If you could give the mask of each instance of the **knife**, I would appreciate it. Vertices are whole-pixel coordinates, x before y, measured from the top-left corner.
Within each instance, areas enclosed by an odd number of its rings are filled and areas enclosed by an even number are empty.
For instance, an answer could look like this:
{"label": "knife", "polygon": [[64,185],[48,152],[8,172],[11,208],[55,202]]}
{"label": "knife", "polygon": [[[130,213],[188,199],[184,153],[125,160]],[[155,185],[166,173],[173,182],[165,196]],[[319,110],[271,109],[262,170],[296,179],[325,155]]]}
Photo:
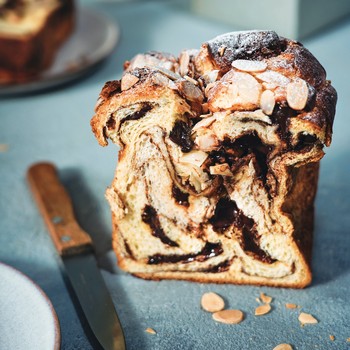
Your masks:
{"label": "knife", "polygon": [[48,228],[54,244],[63,262],[66,273],[76,295],[90,327],[102,347],[107,350],[126,350],[125,342],[122,328],[114,307],[113,303],[98,267],[95,259],[92,240],[88,234],[80,228],[74,216],[72,203],[68,194],[59,179],[55,166],[50,163],[38,163],[33,165],[28,169],[27,178],[37,204]]}

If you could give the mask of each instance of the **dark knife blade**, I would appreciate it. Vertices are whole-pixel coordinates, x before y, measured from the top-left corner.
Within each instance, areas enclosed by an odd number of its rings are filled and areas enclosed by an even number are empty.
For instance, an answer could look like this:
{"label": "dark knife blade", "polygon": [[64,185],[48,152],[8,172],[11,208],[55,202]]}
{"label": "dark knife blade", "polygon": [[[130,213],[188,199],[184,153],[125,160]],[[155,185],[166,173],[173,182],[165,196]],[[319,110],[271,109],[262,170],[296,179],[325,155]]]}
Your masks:
{"label": "dark knife blade", "polygon": [[56,248],[62,259],[67,275],[90,327],[102,347],[109,350],[122,350],[126,349],[123,332],[111,298],[102,276],[98,268],[94,254],[92,241],[89,235],[81,229],[75,219],[71,201],[65,189],[59,180],[55,166],[49,163],[39,163],[29,167],[27,175],[28,181]]}

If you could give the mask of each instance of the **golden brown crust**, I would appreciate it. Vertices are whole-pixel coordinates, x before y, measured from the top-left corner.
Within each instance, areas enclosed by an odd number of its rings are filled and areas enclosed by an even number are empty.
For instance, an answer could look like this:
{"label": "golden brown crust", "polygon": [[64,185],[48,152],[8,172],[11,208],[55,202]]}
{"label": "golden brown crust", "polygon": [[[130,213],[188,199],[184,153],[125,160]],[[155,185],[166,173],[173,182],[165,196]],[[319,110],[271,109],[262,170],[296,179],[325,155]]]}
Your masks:
{"label": "golden brown crust", "polygon": [[0,34],[0,83],[4,84],[25,82],[33,79],[52,64],[58,49],[71,33],[75,24],[75,11],[74,0],[66,0],[60,2],[59,6],[49,14],[45,21],[37,32],[18,36],[5,34]]}

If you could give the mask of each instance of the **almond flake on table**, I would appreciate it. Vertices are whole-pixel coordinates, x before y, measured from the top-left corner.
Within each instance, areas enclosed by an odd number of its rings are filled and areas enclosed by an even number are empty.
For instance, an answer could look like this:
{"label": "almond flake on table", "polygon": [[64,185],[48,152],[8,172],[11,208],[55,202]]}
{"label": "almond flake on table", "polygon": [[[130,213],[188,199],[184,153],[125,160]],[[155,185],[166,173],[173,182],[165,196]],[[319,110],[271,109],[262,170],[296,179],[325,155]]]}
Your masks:
{"label": "almond flake on table", "polygon": [[147,327],[145,331],[148,333],[152,334],[156,334],[156,331],[153,329],[149,327],[148,328]]}
{"label": "almond flake on table", "polygon": [[272,297],[269,296],[263,293],[260,293],[260,299],[261,299],[263,303],[268,304],[270,304],[272,300]]}
{"label": "almond flake on table", "polygon": [[298,318],[302,325],[307,324],[317,324],[318,322],[318,321],[315,317],[310,314],[304,313],[302,312],[299,316]]}
{"label": "almond flake on table", "polygon": [[286,303],[285,306],[287,309],[294,309],[298,307],[298,305],[296,304],[290,303]]}
{"label": "almond flake on table", "polygon": [[289,344],[283,343],[278,345],[272,350],[293,350],[292,346]]}
{"label": "almond flake on table", "polygon": [[217,294],[212,292],[207,292],[209,293],[204,293],[201,299],[201,305],[204,310],[210,312],[215,312],[223,310],[225,306],[224,300],[218,295]]}
{"label": "almond flake on table", "polygon": [[270,312],[271,311],[271,307],[270,304],[263,304],[265,305],[258,306],[255,310],[255,316],[259,316],[264,315]]}
{"label": "almond flake on table", "polygon": [[243,312],[239,310],[234,310],[230,309],[232,310],[224,310],[213,313],[212,316],[214,320],[222,323],[229,324],[237,324],[241,322],[243,320],[244,316]]}

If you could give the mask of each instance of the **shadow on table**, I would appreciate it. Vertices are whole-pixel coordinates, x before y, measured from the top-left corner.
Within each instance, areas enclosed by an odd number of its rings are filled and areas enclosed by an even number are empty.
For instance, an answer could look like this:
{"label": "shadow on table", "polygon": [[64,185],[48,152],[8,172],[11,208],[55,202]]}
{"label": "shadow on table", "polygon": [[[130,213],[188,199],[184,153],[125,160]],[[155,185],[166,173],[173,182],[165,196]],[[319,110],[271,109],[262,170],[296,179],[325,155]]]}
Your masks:
{"label": "shadow on table", "polygon": [[[79,224],[92,238],[94,245],[95,252],[98,257],[104,255],[111,250],[111,229],[109,223],[104,216],[103,207],[101,200],[95,197],[84,176],[83,172],[76,168],[65,168],[60,171],[59,176],[72,201],[75,215]],[[106,270],[113,272],[112,266],[103,266]]]}
{"label": "shadow on table", "polygon": [[316,203],[316,209],[313,254],[313,285],[324,284],[337,279],[341,276],[350,272],[350,256],[349,252],[350,240],[350,188],[349,184],[350,166],[348,162],[344,163],[344,159],[348,159],[348,155],[340,153],[330,155],[328,162],[321,163],[321,174]]}

